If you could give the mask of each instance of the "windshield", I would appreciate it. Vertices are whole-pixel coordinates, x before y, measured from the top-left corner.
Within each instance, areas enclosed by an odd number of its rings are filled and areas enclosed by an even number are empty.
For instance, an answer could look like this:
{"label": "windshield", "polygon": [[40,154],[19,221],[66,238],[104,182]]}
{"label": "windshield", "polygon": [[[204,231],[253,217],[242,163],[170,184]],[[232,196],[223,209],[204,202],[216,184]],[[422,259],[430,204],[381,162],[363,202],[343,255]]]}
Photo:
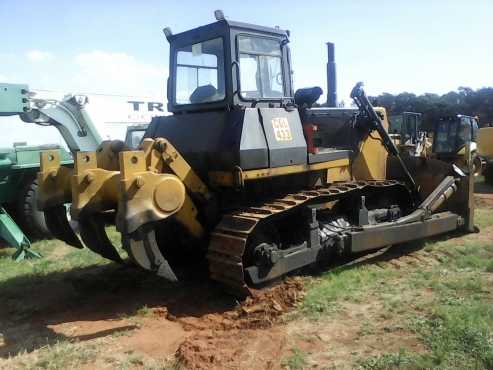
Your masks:
{"label": "windshield", "polygon": [[437,153],[453,153],[456,148],[458,121],[454,120],[443,120],[438,123],[436,127],[435,140],[435,146],[434,151]]}
{"label": "windshield", "polygon": [[248,99],[271,98],[279,98],[285,95],[284,89],[282,68],[281,47],[279,40],[259,37],[245,36],[238,36],[240,68],[240,82],[241,96]]}
{"label": "windshield", "polygon": [[184,47],[177,50],[176,55],[177,70],[176,73],[175,98],[175,104],[193,104],[220,101],[225,98],[224,67],[224,51],[222,38],[217,38]]}
{"label": "windshield", "polygon": [[393,115],[389,117],[390,124],[390,128],[389,129],[390,133],[395,134],[401,134],[403,118],[402,115]]}
{"label": "windshield", "polygon": [[146,131],[145,129],[140,129],[136,130],[131,130],[127,131],[125,142],[130,149],[137,149],[139,146],[141,142]]}
{"label": "windshield", "polygon": [[436,128],[435,152],[440,153],[454,153],[461,149],[468,141],[476,142],[477,138],[478,124],[475,118],[466,116],[460,116],[456,118],[440,121]]}

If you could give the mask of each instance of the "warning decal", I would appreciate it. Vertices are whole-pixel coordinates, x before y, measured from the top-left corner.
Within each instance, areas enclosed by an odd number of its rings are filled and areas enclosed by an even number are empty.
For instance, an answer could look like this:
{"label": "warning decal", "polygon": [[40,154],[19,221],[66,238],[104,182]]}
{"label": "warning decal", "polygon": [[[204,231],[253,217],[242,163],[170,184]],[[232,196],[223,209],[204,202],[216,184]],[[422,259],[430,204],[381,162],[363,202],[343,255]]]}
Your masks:
{"label": "warning decal", "polygon": [[277,141],[291,141],[293,140],[291,131],[288,119],[285,117],[276,117],[271,120],[272,125],[274,130],[274,134]]}

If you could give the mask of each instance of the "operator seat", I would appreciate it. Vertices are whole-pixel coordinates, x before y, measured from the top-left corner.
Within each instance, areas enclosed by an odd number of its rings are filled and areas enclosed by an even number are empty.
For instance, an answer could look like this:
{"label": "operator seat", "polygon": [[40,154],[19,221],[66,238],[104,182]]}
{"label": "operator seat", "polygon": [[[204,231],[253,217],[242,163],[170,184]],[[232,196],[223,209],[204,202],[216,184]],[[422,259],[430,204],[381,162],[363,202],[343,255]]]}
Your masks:
{"label": "operator seat", "polygon": [[200,86],[197,87],[190,96],[190,101],[192,104],[208,102],[209,101],[215,100],[214,98],[216,95],[218,91],[213,85],[209,84],[208,85]]}

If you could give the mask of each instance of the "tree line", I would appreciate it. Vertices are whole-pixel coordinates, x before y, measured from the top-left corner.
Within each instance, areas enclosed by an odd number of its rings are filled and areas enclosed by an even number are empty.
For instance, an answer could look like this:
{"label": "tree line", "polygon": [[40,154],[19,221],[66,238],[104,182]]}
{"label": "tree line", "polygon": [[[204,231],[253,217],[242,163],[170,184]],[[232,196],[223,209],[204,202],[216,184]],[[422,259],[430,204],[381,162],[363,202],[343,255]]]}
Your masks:
{"label": "tree line", "polygon": [[430,127],[440,117],[461,114],[479,117],[480,126],[493,125],[493,87],[486,87],[475,90],[468,87],[459,87],[457,91],[452,91],[442,95],[427,93],[420,95],[405,92],[395,95],[386,93],[370,98],[372,105],[385,107],[389,115],[398,114],[405,112],[416,112],[423,113],[424,125]]}

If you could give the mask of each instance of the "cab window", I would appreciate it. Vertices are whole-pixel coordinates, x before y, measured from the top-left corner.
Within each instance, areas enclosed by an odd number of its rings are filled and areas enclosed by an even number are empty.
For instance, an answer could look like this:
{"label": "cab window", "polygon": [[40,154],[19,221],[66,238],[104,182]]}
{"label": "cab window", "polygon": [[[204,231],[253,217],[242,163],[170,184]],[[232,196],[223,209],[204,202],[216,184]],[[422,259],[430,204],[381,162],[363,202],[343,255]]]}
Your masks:
{"label": "cab window", "polygon": [[460,122],[458,129],[457,139],[456,144],[458,149],[459,148],[463,146],[469,141],[472,139],[472,131],[471,129],[472,123],[469,117],[461,117]]}
{"label": "cab window", "polygon": [[456,139],[457,126],[452,121],[448,120],[444,120],[439,122],[436,127],[435,138],[435,146],[434,151],[438,153],[452,153],[455,147]]}
{"label": "cab window", "polygon": [[178,49],[176,53],[176,61],[177,69],[176,73],[175,100],[175,104],[192,104],[213,102],[223,100],[225,96],[224,65],[224,47],[222,38],[217,38],[191,45]]}
{"label": "cab window", "polygon": [[277,98],[285,96],[283,80],[282,55],[280,40],[260,37],[239,35],[238,41],[240,72],[240,92],[242,97],[246,99]]}

